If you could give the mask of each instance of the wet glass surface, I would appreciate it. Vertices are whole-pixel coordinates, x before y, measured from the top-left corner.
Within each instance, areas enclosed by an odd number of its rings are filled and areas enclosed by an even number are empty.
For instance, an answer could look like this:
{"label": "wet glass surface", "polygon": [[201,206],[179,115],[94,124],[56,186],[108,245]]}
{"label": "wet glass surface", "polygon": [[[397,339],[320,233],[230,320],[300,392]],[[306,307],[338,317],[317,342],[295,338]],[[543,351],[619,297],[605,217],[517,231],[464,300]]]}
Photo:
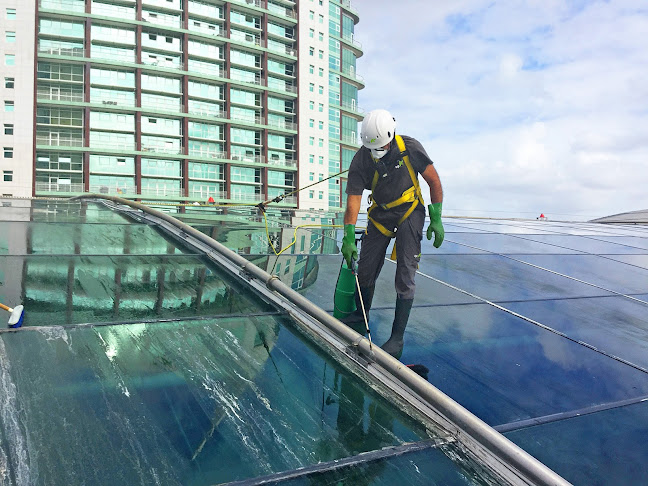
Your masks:
{"label": "wet glass surface", "polygon": [[605,257],[615,261],[617,261],[643,268],[648,269],[648,254],[641,255],[605,255]]}
{"label": "wet glass surface", "polygon": [[[603,355],[554,333],[486,304],[474,304],[457,306],[413,307],[405,337],[402,361],[407,364],[424,364],[430,371],[427,380],[491,425],[496,425],[640,396],[648,394],[648,374]],[[371,333],[376,344],[380,345],[388,339],[394,315],[393,310],[374,310],[371,316]]]}
{"label": "wet glass surface", "polygon": [[3,449],[16,484],[104,484],[107,477],[112,484],[150,484],[160,480],[164,484],[206,485],[274,473],[324,461],[329,461],[382,447],[426,439],[426,433],[402,413],[361,386],[358,381],[293,334],[286,322],[274,317],[240,317],[202,321],[118,325],[92,328],[24,330],[0,334],[0,382],[5,393],[0,401],[5,444]]}
{"label": "wet glass surface", "polygon": [[504,433],[507,437],[539,459],[574,485],[581,486],[635,485],[645,484],[648,476],[648,447],[645,438],[648,434],[648,407],[646,402],[551,423],[512,432]]}

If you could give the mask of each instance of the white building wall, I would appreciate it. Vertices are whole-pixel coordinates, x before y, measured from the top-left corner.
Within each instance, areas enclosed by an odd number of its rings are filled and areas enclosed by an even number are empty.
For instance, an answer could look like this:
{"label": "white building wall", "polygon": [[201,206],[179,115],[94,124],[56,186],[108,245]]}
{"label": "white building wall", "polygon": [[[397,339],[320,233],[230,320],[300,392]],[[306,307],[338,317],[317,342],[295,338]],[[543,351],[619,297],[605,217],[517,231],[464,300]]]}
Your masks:
{"label": "white building wall", "polygon": [[[300,64],[299,73],[299,133],[299,188],[302,188],[328,176],[328,161],[329,139],[328,133],[329,79],[328,63],[329,59],[329,19],[328,2],[315,1],[302,2],[299,12],[299,47],[298,56]],[[300,192],[300,209],[328,209],[328,180]],[[313,119],[313,128],[309,125]]]}
{"label": "white building wall", "polygon": [[[35,0],[3,0],[0,4],[0,31],[0,78],[2,93],[0,112],[2,123],[0,138],[2,142],[2,151],[0,155],[0,195],[10,195],[16,197],[27,197],[32,195],[33,161],[34,71],[35,53]],[[11,66],[6,65],[6,54],[15,54],[15,65]],[[5,110],[5,101],[14,101],[13,113]],[[7,9],[16,9],[16,19],[8,19]],[[7,42],[7,32],[15,32],[15,42]],[[13,125],[13,135],[5,134],[5,125]],[[5,148],[13,148],[13,158],[5,157]],[[6,88],[7,78],[14,78],[14,88]],[[12,181],[5,181],[6,170],[12,172]]]}

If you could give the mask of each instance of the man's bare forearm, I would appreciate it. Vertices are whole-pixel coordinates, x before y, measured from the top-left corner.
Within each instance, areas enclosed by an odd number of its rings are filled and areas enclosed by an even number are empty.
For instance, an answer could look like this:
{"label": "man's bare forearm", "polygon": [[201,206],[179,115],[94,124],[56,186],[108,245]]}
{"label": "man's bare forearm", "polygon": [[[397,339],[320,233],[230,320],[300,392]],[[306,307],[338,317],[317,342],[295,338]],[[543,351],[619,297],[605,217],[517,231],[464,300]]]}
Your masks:
{"label": "man's bare forearm", "polygon": [[344,216],[344,224],[356,224],[358,215],[361,205],[362,195],[347,195],[347,203],[346,210]]}

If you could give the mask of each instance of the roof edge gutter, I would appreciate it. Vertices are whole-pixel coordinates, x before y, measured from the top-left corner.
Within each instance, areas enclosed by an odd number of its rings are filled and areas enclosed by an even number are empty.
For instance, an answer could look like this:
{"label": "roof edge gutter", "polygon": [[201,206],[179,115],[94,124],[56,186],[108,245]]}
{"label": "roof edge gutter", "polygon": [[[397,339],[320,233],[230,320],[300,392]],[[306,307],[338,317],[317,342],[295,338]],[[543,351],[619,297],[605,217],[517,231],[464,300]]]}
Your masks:
{"label": "roof edge gutter", "polygon": [[[267,288],[277,293],[307,314],[321,323],[342,340],[353,345],[359,353],[367,357],[410,388],[436,412],[459,429],[458,440],[472,449],[475,444],[485,449],[509,471],[506,479],[518,478],[517,484],[548,486],[567,486],[571,484],[544,464],[491,427],[440,390],[376,346],[371,346],[367,338],[358,339],[358,334],[272,275],[263,270],[233,251],[192,227],[167,214],[151,208],[143,204],[108,195],[87,194],[71,198],[75,200],[86,199],[109,200],[141,211],[171,224],[211,248],[252,277],[264,283]],[[431,417],[435,422],[438,418]]]}

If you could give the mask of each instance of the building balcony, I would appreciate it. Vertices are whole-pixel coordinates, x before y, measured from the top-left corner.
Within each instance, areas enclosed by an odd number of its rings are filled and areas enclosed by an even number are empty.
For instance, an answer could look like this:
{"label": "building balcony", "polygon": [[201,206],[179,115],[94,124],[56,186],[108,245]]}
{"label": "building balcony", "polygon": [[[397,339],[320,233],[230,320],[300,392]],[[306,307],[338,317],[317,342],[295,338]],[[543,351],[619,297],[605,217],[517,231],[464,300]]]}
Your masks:
{"label": "building balcony", "polygon": [[293,159],[268,159],[268,165],[280,167],[288,167],[297,168],[297,160]]}
{"label": "building balcony", "polygon": [[72,12],[81,13],[85,12],[85,2],[77,0],[39,0],[39,10],[54,10],[68,12]]}

